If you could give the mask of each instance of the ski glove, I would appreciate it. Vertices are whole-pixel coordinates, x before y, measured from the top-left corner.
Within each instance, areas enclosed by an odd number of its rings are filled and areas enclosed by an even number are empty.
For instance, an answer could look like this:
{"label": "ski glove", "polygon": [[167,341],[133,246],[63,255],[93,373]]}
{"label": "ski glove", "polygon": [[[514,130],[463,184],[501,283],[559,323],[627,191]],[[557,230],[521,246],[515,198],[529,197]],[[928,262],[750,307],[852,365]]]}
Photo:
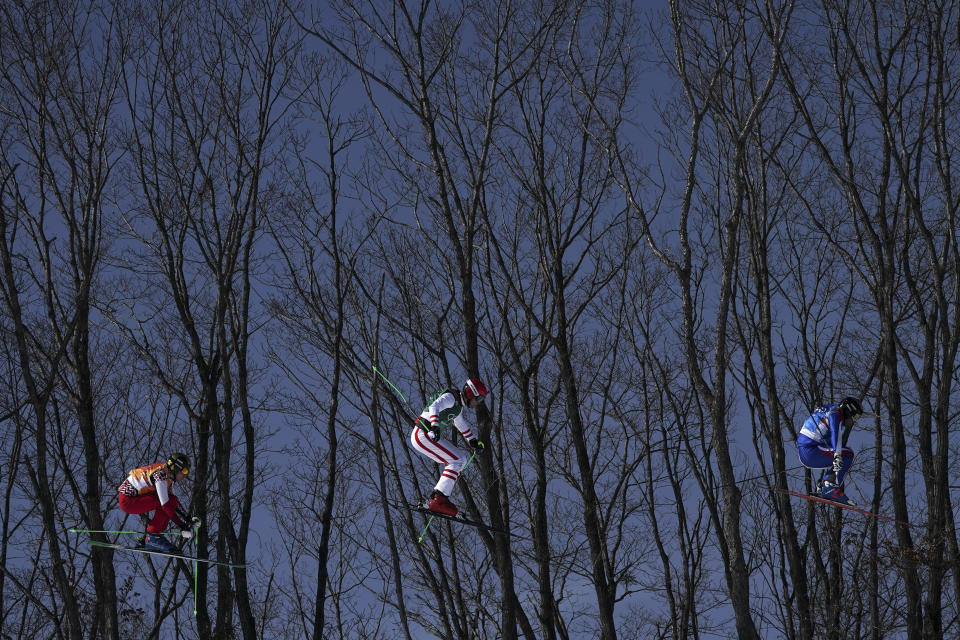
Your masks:
{"label": "ski glove", "polygon": [[194,535],[192,530],[189,528],[185,528],[181,529],[181,537],[184,539],[191,539]]}
{"label": "ski glove", "polygon": [[834,473],[839,473],[841,469],[842,465],[842,455],[839,453],[834,454],[832,470],[833,469]]}
{"label": "ski glove", "polygon": [[475,450],[479,450],[481,451],[485,449],[485,444],[481,441],[475,438],[469,441],[470,446]]}
{"label": "ski glove", "polygon": [[199,517],[195,516],[191,518],[190,525],[191,528],[199,528],[201,525],[201,521]]}

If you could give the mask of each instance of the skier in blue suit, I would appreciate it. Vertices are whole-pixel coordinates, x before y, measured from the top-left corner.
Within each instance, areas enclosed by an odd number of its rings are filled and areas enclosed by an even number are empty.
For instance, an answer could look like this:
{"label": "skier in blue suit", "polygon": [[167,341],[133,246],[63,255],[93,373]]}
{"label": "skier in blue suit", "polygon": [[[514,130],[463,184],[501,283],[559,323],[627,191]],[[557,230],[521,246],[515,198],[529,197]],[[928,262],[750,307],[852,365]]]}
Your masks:
{"label": "skier in blue suit", "polygon": [[847,504],[850,500],[845,496],[843,480],[854,459],[854,452],[842,442],[845,427],[851,427],[859,415],[863,413],[862,406],[858,398],[846,397],[837,405],[817,407],[811,416],[804,422],[797,439],[800,460],[804,466],[814,469],[830,469],[824,479],[820,494],[823,498],[840,503]]}

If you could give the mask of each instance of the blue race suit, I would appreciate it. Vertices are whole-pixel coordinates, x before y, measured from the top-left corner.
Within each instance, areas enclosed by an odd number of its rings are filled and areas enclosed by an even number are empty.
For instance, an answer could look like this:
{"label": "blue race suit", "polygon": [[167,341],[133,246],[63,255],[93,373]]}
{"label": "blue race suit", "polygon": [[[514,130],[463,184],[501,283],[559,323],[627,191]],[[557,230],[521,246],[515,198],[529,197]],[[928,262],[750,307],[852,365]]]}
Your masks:
{"label": "blue race suit", "polygon": [[[811,416],[804,422],[797,439],[800,460],[805,467],[816,469],[832,468],[834,455],[840,445],[844,423],[842,409],[838,406],[822,406],[816,408]],[[835,483],[842,486],[844,477],[853,462],[854,456],[853,450],[844,446],[841,451],[842,461]]]}

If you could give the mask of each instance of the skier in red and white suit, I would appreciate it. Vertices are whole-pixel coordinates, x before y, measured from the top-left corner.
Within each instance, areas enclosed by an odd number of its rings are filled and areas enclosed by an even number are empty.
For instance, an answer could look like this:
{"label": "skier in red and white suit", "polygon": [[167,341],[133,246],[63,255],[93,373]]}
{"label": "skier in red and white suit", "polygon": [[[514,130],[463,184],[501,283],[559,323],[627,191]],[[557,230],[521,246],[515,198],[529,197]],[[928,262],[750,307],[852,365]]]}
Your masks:
{"label": "skier in red and white suit", "polygon": [[126,513],[134,515],[156,512],[147,527],[144,542],[146,548],[172,553],[178,552],[176,548],[162,535],[171,519],[182,529],[181,535],[186,538],[192,537],[192,532],[188,525],[176,512],[179,502],[178,497],[171,492],[172,484],[185,478],[189,471],[189,460],[185,454],[175,453],[165,462],[156,462],[130,471],[127,478],[118,488],[118,500],[120,508]]}
{"label": "skier in red and white suit", "polygon": [[475,435],[461,413],[464,405],[475,410],[489,393],[483,382],[477,379],[468,379],[461,390],[450,388],[433,395],[415,423],[410,439],[414,449],[431,459],[445,466],[428,503],[428,509],[444,515],[455,516],[459,510],[448,499],[460,474],[469,458],[469,454],[442,436],[451,422],[475,451],[484,449],[485,445]]}

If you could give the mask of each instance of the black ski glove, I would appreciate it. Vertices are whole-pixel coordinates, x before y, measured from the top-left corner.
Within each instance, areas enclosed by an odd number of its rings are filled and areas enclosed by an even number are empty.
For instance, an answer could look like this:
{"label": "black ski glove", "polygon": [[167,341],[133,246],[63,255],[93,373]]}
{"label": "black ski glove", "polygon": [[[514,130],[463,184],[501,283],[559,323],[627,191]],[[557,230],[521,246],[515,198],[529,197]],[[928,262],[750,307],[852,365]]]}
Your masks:
{"label": "black ski glove", "polygon": [[485,449],[485,444],[481,441],[475,438],[471,440],[470,439],[469,443],[472,449],[482,451]]}

